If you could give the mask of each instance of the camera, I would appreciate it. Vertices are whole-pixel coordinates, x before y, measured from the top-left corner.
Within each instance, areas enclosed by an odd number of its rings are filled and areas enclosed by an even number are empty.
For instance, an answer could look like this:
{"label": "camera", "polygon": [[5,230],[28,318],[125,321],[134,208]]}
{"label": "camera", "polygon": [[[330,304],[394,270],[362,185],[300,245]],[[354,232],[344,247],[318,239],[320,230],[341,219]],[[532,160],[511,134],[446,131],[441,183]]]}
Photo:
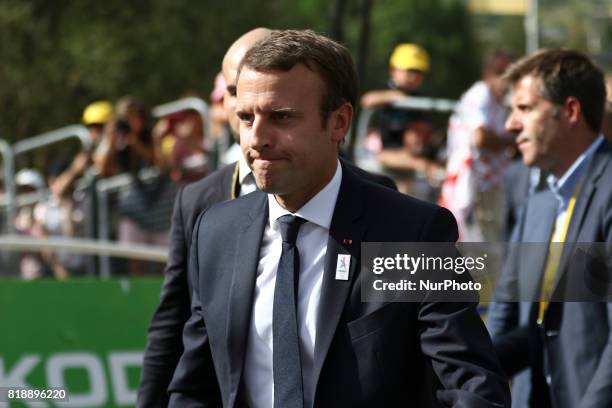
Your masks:
{"label": "camera", "polygon": [[115,125],[115,128],[118,133],[124,134],[128,135],[131,131],[131,129],[130,125],[127,120],[118,120]]}

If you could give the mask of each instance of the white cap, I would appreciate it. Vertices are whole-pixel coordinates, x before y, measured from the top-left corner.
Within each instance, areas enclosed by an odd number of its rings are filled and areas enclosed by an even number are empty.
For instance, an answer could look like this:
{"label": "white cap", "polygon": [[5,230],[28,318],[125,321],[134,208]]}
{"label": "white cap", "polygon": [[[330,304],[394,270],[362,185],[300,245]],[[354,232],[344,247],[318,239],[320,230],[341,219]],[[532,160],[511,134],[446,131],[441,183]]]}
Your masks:
{"label": "white cap", "polygon": [[16,174],[15,178],[15,182],[17,186],[28,186],[32,187],[37,190],[46,188],[46,184],[44,179],[40,172],[36,170],[32,169],[22,169]]}

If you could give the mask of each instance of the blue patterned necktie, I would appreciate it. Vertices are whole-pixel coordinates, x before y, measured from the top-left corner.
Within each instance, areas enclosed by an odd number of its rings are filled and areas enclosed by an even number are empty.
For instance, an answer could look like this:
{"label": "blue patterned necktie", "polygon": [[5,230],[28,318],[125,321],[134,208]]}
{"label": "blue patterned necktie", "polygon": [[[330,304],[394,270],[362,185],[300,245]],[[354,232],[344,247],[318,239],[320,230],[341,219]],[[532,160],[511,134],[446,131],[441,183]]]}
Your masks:
{"label": "blue patterned necktie", "polygon": [[282,239],[282,253],[279,261],[276,278],[273,306],[273,367],[274,389],[274,408],[303,408],[304,404],[302,376],[297,318],[297,295],[299,272],[299,255],[296,242],[300,226],[307,220],[291,215],[285,215],[277,219],[280,228]]}

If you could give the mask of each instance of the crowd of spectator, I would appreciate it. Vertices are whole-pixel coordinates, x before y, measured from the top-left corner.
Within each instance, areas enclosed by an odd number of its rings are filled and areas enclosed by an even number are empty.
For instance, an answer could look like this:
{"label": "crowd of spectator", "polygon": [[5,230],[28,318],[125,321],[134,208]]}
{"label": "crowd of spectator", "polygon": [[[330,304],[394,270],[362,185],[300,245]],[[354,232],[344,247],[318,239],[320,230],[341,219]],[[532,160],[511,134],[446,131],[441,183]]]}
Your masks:
{"label": "crowd of spectator", "polygon": [[[94,101],[84,108],[81,121],[88,131],[90,147],[80,151],[72,158],[50,158],[44,172],[33,168],[25,168],[17,172],[15,179],[19,207],[12,228],[20,235],[37,238],[50,237],[72,237],[101,238],[96,214],[101,204],[99,200],[106,199],[111,208],[110,238],[124,244],[167,246],[172,205],[177,189],[186,184],[200,179],[210,172],[210,145],[230,143],[227,119],[218,107],[223,101],[224,84],[222,77],[217,77],[210,104],[211,135],[205,135],[204,121],[200,112],[188,109],[170,114],[153,121],[149,109],[136,99],[129,96],[122,97],[115,103],[105,100]],[[44,277],[64,278],[85,274],[84,256],[61,251],[28,251],[20,254],[17,268],[21,277],[28,280]],[[98,197],[95,185],[102,180],[117,179],[117,187],[111,197]],[[152,266],[135,261],[129,261],[122,267],[131,275],[141,274]],[[195,93],[186,93],[180,98],[197,97]]]}
{"label": "crowd of spectator", "polygon": [[[167,115],[153,121],[149,110],[135,98],[126,95],[115,103],[105,100],[95,101],[85,107],[81,120],[89,133],[91,148],[81,151],[70,160],[51,159],[44,175],[36,169],[23,169],[17,174],[16,181],[19,195],[36,194],[34,199],[20,207],[13,226],[19,234],[36,237],[54,236],[99,238],[98,226],[84,227],[85,222],[100,205],[94,201],[96,180],[128,174],[129,180],[113,200],[112,238],[122,243],[167,246],[172,202],[178,188],[206,176],[215,166],[235,162],[241,153],[238,144],[233,143],[223,98],[229,88],[220,73],[215,79],[209,102],[209,121],[206,127],[200,112],[189,109]],[[508,238],[516,209],[503,184],[508,172],[529,172],[521,163],[509,164],[517,156],[513,136],[506,133],[504,127],[508,112],[507,88],[501,76],[514,58],[506,51],[494,51],[485,62],[481,79],[466,91],[449,117],[447,127],[427,109],[398,107],[397,102],[408,97],[423,97],[422,85],[430,75],[435,75],[429,53],[418,44],[402,43],[390,53],[388,87],[363,93],[361,107],[374,112],[367,134],[357,142],[375,159],[379,171],[393,178],[401,192],[450,208],[458,222],[461,241],[501,241]],[[84,272],[83,256],[59,253],[23,254],[20,264],[20,275],[26,279],[51,276],[61,279]],[[612,103],[607,102],[603,132],[612,135]],[[535,172],[524,195],[544,178]],[[132,275],[143,269],[140,263],[130,262],[127,269]],[[214,164],[210,162],[211,146],[221,146]],[[187,92],[181,98],[199,96],[194,92]],[[153,170],[144,178],[143,169]],[[608,79],[608,94],[612,85],[612,80]]]}

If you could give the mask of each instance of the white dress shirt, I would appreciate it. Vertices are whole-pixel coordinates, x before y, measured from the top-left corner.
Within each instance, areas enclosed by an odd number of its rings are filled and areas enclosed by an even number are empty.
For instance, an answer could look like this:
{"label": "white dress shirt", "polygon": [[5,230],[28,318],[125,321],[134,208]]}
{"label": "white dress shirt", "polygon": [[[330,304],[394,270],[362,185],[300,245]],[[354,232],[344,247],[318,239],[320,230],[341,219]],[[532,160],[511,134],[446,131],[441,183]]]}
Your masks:
{"label": "white dress shirt", "polygon": [[[303,378],[305,407],[312,406],[313,390],[313,373],[314,351],[318,311],[329,230],[342,178],[341,166],[338,161],[336,171],[331,181],[300,209],[293,214],[309,221],[301,226],[297,239],[300,261],[297,314],[299,339]],[[291,213],[280,206],[273,195],[269,193],[269,221],[265,228],[260,250],[250,327],[245,360],[244,379],[247,402],[252,408],[273,408],[273,338],[272,329],[274,292],[277,269],[282,250],[282,241],[277,219],[281,216]]]}
{"label": "white dress shirt", "polygon": [[550,189],[558,200],[557,216],[555,223],[554,233],[550,240],[553,242],[563,242],[562,237],[566,232],[563,227],[566,221],[568,206],[572,196],[579,194],[578,187],[589,164],[596,151],[604,140],[604,135],[599,135],[591,145],[579,156],[565,173],[558,179],[552,174],[548,176],[547,181]]}
{"label": "white dress shirt", "polygon": [[252,171],[249,167],[244,157],[241,153],[238,160],[239,166],[238,180],[240,184],[240,192],[239,197],[250,193],[256,190],[257,188]]}

